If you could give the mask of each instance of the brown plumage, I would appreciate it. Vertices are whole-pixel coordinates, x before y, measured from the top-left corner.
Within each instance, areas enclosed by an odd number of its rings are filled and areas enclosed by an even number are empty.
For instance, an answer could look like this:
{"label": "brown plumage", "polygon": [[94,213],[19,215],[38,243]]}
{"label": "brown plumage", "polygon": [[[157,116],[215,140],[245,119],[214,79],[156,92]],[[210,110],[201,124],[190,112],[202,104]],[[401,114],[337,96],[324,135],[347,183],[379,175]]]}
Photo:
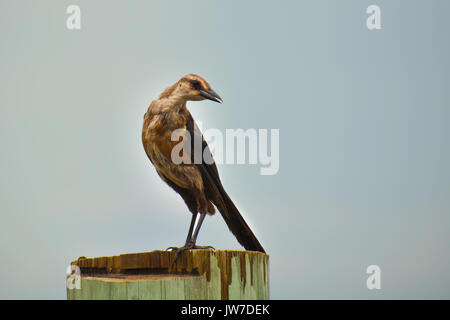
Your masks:
{"label": "brown plumage", "polygon": [[[202,161],[201,156],[206,153],[210,154],[208,146],[186,106],[186,101],[198,101],[206,99],[221,102],[221,98],[213,91],[208,83],[200,76],[193,74],[188,74],[166,89],[156,100],[152,101],[144,118],[142,134],[142,139],[145,151],[160,177],[181,196],[192,214],[192,219],[185,245],[178,249],[177,256],[180,250],[199,248],[195,244],[199,229],[206,214],[211,215],[215,213],[215,207],[219,210],[231,232],[235,235],[240,244],[248,250],[265,252],[263,248],[224,189],[220,180],[217,168],[214,161]],[[177,164],[172,160],[172,152],[174,147],[182,141],[191,144],[190,154],[179,154],[187,161]],[[202,146],[200,155],[195,152],[194,143],[195,139],[200,139]],[[180,140],[172,141],[172,133],[176,130],[181,133]],[[200,213],[200,219],[194,232],[193,231],[197,213]]]}

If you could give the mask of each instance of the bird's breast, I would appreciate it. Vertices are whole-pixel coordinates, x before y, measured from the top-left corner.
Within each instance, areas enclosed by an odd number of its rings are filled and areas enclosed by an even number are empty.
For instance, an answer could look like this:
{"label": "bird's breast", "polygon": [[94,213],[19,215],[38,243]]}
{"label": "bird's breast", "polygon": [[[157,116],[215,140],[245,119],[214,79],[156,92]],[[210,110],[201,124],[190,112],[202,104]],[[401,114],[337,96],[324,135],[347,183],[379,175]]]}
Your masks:
{"label": "bird's breast", "polygon": [[168,115],[158,114],[156,115],[146,115],[143,126],[142,135],[143,144],[147,154],[153,162],[158,161],[155,159],[155,153],[158,157],[163,156],[168,159],[171,159],[172,151],[175,146],[183,141],[186,133],[186,128],[185,123],[178,121],[173,121]]}

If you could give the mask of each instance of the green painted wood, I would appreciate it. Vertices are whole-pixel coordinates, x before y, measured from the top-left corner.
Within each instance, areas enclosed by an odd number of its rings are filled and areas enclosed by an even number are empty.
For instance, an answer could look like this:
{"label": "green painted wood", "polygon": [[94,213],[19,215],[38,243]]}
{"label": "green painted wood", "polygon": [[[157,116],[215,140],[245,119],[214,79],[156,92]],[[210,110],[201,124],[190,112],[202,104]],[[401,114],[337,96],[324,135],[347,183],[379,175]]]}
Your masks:
{"label": "green painted wood", "polygon": [[111,257],[91,258],[85,258],[77,260],[71,263],[79,266],[81,270],[81,289],[67,289],[67,300],[92,300],[96,299],[107,300],[115,299],[162,300],[177,300],[190,299],[194,300],[217,299],[269,299],[269,278],[268,255],[257,252],[222,250],[191,250],[183,254],[173,271],[170,265],[174,254],[164,251],[154,251],[145,253],[129,254]]}

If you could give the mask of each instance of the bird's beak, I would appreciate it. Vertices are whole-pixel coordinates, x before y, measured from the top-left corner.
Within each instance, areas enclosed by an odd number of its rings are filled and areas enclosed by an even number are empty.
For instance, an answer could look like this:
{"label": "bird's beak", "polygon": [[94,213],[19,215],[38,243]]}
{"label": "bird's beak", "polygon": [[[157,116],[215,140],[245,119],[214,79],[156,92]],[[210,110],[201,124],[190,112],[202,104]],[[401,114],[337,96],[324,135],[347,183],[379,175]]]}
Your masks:
{"label": "bird's beak", "polygon": [[201,89],[200,91],[200,95],[205,98],[216,102],[221,103],[223,102],[222,98],[214,91],[212,89],[208,90],[205,90]]}

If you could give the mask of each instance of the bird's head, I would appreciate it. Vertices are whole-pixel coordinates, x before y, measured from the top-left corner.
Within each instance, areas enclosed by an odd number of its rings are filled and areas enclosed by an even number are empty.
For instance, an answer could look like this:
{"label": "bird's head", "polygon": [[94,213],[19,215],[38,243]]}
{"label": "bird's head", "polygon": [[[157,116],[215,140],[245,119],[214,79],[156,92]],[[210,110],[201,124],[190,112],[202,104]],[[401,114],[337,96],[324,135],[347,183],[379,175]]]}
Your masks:
{"label": "bird's head", "polygon": [[177,83],[167,89],[162,95],[173,98],[177,100],[186,101],[199,101],[207,99],[217,102],[222,103],[222,99],[216,92],[212,90],[209,84],[206,80],[199,76],[194,74],[187,74],[180,79]]}

